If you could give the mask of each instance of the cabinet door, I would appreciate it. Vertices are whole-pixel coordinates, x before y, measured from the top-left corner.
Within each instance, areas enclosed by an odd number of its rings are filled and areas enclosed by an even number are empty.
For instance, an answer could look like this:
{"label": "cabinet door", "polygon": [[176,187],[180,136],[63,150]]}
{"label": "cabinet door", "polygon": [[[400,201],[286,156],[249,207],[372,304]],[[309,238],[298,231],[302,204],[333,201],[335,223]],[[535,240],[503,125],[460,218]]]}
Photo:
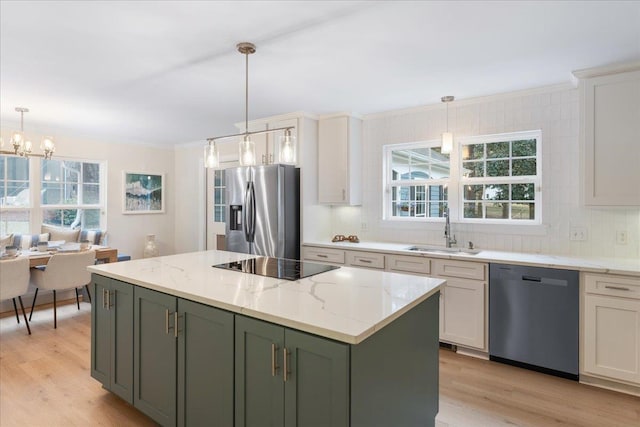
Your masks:
{"label": "cabinet door", "polygon": [[[107,302],[109,306],[108,310],[111,316],[111,340],[112,346],[110,390],[128,402],[133,404],[133,330],[134,308],[134,285],[112,279]],[[102,296],[94,293],[93,295]]]}
{"label": "cabinet door", "polygon": [[94,297],[92,298],[91,325],[91,338],[92,342],[91,351],[91,376],[100,382],[107,390],[111,390],[111,339],[110,335],[111,327],[111,317],[106,305],[107,300],[106,293],[110,287],[111,279],[101,276],[93,275],[92,292]]}
{"label": "cabinet door", "polygon": [[285,329],[285,339],[287,354],[287,375],[285,385],[285,427],[330,426],[336,427],[349,425],[349,383],[348,346],[344,344],[292,330]]}
{"label": "cabinet door", "polygon": [[447,284],[441,289],[440,320],[440,339],[444,341],[485,350],[485,283],[481,282],[447,278]]}
{"label": "cabinet door", "polygon": [[640,206],[640,192],[637,185],[640,180],[640,170],[637,166],[640,161],[640,151],[637,147],[640,126],[640,71],[629,72],[590,78],[583,83],[584,99],[584,138],[585,160],[584,165],[585,203],[589,205]]}
{"label": "cabinet door", "polygon": [[210,425],[231,426],[233,422],[233,397],[234,383],[233,366],[234,314],[211,307],[185,300],[179,298],[178,303],[179,323],[178,344],[178,426],[199,426]]}
{"label": "cabinet door", "polygon": [[266,426],[281,427],[284,423],[284,384],[282,374],[282,353],[284,345],[284,328],[275,325],[242,316],[236,316],[235,333],[235,423],[237,427],[251,426],[268,427]]}
{"label": "cabinet door", "polygon": [[135,360],[134,369],[134,406],[164,426],[172,426],[176,424],[177,348],[174,326],[176,311],[176,297],[136,286],[134,294],[134,356]]}
{"label": "cabinet door", "polygon": [[348,166],[349,155],[348,148],[348,117],[335,117],[337,118],[324,119],[319,121],[319,137],[318,160],[319,178],[318,197],[320,203],[329,203],[342,204],[347,203],[347,196],[349,175]]}
{"label": "cabinet door", "polygon": [[591,295],[587,295],[585,299],[584,368],[586,372],[611,378],[640,384],[640,300],[626,299]]}

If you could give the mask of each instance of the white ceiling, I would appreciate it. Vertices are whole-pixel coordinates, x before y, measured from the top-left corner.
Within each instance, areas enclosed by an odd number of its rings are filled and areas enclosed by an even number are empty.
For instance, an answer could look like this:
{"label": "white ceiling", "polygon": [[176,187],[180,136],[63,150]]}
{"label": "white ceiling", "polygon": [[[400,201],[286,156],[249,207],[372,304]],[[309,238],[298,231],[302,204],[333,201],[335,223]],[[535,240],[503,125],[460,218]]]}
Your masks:
{"label": "white ceiling", "polygon": [[174,145],[238,131],[232,124],[244,121],[244,57],[234,49],[237,42],[250,41],[257,45],[257,53],[249,57],[249,120],[300,110],[320,114],[343,111],[365,114],[441,102],[440,96],[453,95],[460,99],[571,81],[572,70],[640,59],[640,1],[515,1],[511,2],[487,1],[377,1],[357,2],[335,1],[90,1],[4,1],[0,1],[0,118],[4,124],[20,119],[15,106],[30,107],[24,128],[113,141]]}

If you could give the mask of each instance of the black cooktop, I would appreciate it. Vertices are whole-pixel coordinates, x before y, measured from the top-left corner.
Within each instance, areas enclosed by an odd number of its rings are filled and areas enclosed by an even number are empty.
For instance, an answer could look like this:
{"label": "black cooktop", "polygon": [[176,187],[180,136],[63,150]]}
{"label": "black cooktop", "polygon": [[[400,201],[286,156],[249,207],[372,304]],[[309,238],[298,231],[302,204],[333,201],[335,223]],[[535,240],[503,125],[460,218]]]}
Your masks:
{"label": "black cooktop", "polygon": [[213,265],[213,267],[276,278],[290,280],[296,280],[339,268],[335,266],[306,262],[288,259],[271,257],[259,257],[250,259],[227,263]]}

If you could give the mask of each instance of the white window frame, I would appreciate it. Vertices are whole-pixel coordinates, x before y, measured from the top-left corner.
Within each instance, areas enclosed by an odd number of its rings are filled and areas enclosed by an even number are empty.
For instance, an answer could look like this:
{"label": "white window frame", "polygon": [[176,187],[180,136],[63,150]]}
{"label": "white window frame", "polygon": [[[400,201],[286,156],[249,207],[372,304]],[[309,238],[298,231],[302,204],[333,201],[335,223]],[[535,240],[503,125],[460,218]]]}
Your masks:
{"label": "white window frame", "polygon": [[[99,175],[99,202],[95,204],[43,204],[39,196],[35,201],[39,209],[41,222],[43,223],[44,215],[45,210],[91,210],[99,210],[100,214],[99,219],[99,229],[106,229],[106,161],[91,159],[67,158],[54,157],[50,160],[55,160],[63,162],[93,163],[99,165],[100,172]],[[38,194],[42,193],[42,183],[44,179],[41,174],[44,160],[38,161],[38,183],[39,189]],[[82,195],[84,182],[78,180],[78,200]],[[53,226],[63,226],[57,224]]]}
{"label": "white window frame", "polygon": [[[98,163],[100,167],[99,183],[100,187],[98,204],[69,205],[65,204],[46,205],[42,204],[40,195],[42,187],[42,159],[38,157],[29,157],[28,161],[29,173],[29,206],[0,206],[0,212],[13,211],[29,211],[29,233],[35,234],[40,233],[40,228],[43,223],[44,214],[44,210],[55,209],[99,209],[100,213],[100,217],[99,228],[103,230],[107,229],[107,160],[69,158],[58,156],[54,156],[53,160],[66,161],[71,161],[85,163]],[[3,155],[8,157],[12,156],[11,154]],[[14,231],[7,230],[10,233]]]}
{"label": "white window frame", "polygon": [[[457,203],[458,207],[457,221],[463,223],[488,224],[531,225],[542,225],[542,134],[540,130],[514,132],[461,138],[458,142],[458,174],[459,178]],[[525,139],[536,139],[536,176],[472,177],[462,177],[463,165],[463,158],[462,154],[464,145],[521,140]],[[513,184],[534,183],[534,220],[514,219],[464,218],[464,185],[473,185]]]}
{"label": "white window frame", "polygon": [[[392,215],[392,186],[425,186],[425,187],[442,185],[446,188],[451,188],[452,172],[451,166],[452,162],[451,153],[449,159],[449,178],[445,179],[409,180],[394,180],[392,176],[392,152],[397,150],[421,148],[431,148],[441,146],[441,141],[437,140],[431,140],[406,143],[383,145],[383,219],[387,221],[416,222],[443,222],[445,217],[431,217],[427,216],[421,217],[413,217],[409,216],[405,217],[395,216]],[[448,191],[448,199],[442,202],[447,206],[451,203],[451,195]],[[430,202],[426,199],[426,203]]]}

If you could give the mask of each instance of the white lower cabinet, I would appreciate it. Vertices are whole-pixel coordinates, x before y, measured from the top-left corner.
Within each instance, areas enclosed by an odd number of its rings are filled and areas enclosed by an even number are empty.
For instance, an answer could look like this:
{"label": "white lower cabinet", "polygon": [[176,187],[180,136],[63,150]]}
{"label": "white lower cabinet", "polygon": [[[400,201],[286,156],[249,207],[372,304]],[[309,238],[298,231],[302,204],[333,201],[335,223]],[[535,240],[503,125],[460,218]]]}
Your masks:
{"label": "white lower cabinet", "polygon": [[584,302],[584,326],[583,361],[584,373],[614,380],[619,380],[636,385],[640,385],[640,279],[628,277],[590,274],[584,274],[585,293]]}
{"label": "white lower cabinet", "polygon": [[458,345],[471,347],[481,350],[485,350],[485,292],[486,284],[482,282],[447,278],[447,282],[440,294],[440,340]]}
{"label": "white lower cabinet", "polygon": [[487,351],[487,343],[488,305],[487,264],[463,261],[443,259],[437,259],[433,260],[435,276],[445,279],[448,281],[441,290],[440,315],[440,340],[448,343],[471,348],[485,352]]}

